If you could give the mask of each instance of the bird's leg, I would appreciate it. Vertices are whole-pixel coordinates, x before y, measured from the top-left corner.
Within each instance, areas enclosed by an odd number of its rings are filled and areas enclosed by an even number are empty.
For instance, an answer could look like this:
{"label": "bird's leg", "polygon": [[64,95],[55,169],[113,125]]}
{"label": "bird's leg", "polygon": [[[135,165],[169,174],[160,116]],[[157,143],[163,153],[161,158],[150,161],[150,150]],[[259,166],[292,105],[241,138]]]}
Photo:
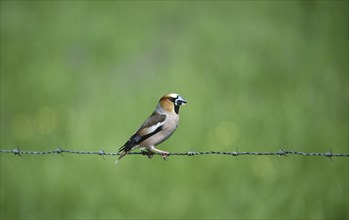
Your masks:
{"label": "bird's leg", "polygon": [[169,152],[160,150],[156,148],[153,146],[151,146],[149,150],[154,153],[158,153],[162,155],[160,156],[162,156],[164,160],[165,160],[169,159],[167,157],[169,156]]}

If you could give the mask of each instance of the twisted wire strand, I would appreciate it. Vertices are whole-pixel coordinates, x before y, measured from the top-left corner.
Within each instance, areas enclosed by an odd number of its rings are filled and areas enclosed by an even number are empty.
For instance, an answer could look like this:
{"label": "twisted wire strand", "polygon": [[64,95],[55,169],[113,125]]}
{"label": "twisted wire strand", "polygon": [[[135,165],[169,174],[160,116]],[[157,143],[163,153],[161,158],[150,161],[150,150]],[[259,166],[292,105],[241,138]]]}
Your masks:
{"label": "twisted wire strand", "polygon": [[[218,155],[239,156],[246,155],[269,156],[283,156],[292,155],[311,156],[334,157],[349,157],[349,153],[333,153],[331,148],[328,152],[321,153],[319,152],[303,152],[288,150],[281,149],[276,152],[241,152],[237,150],[229,152],[223,151],[205,151],[197,152],[199,151],[177,152],[169,153],[169,156],[185,156],[208,155]],[[21,150],[20,147],[16,147],[15,149],[11,150],[0,149],[0,153],[10,153],[21,156],[22,154],[31,155],[40,155],[55,154],[59,154],[63,155],[63,153],[75,154],[86,155],[91,155],[110,156],[114,156],[119,155],[119,153],[113,152],[106,152],[102,149],[98,151],[82,151],[62,149],[61,147],[57,147],[56,149],[52,150],[45,151],[41,151]],[[154,155],[161,155],[157,153],[150,153],[147,151],[142,151],[140,152],[130,152],[129,155],[142,155],[150,157]]]}

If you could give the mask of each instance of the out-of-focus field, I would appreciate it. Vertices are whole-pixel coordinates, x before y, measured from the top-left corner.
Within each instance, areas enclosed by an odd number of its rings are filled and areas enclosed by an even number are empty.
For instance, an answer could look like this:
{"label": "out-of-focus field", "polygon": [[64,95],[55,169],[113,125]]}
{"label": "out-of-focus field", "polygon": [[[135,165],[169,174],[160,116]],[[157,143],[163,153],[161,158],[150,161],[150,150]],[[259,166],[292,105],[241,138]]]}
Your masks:
{"label": "out-of-focus field", "polygon": [[[348,1],[211,1],[198,2],[176,1],[163,2],[123,1],[1,1],[1,149],[12,149],[18,145],[23,150],[46,151],[60,147],[72,150],[116,151],[153,111],[159,98],[169,92],[177,92],[187,99],[188,104],[181,109],[181,123],[175,134],[158,148],[174,152],[217,150],[234,151],[277,151],[281,148],[309,152],[327,152],[331,147],[334,153],[348,153]],[[287,157],[251,156],[232,157],[222,156],[171,157],[165,162],[159,157],[127,156],[115,167],[115,158],[72,154],[39,156],[1,154],[1,219],[96,219],[165,218],[308,219],[348,219],[348,158],[305,157],[293,155]]]}

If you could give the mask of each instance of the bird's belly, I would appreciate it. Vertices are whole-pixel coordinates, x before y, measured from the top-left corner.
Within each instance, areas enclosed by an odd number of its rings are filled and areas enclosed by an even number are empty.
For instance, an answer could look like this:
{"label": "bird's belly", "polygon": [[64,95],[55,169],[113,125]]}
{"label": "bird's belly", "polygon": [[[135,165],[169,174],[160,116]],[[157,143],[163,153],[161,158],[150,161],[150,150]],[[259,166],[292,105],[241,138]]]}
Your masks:
{"label": "bird's belly", "polygon": [[175,130],[176,129],[164,129],[150,137],[142,142],[140,145],[140,147],[148,147],[155,146],[161,143],[167,139],[172,135]]}

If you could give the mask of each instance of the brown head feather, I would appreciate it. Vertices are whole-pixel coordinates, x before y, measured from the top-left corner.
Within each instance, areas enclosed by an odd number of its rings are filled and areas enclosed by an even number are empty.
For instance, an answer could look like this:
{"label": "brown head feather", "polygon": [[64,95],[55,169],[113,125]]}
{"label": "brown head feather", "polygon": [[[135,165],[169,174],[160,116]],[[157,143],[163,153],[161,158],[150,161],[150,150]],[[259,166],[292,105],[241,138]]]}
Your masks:
{"label": "brown head feather", "polygon": [[164,96],[160,99],[159,103],[160,107],[165,111],[170,112],[174,112],[174,103],[170,101],[170,96]]}

